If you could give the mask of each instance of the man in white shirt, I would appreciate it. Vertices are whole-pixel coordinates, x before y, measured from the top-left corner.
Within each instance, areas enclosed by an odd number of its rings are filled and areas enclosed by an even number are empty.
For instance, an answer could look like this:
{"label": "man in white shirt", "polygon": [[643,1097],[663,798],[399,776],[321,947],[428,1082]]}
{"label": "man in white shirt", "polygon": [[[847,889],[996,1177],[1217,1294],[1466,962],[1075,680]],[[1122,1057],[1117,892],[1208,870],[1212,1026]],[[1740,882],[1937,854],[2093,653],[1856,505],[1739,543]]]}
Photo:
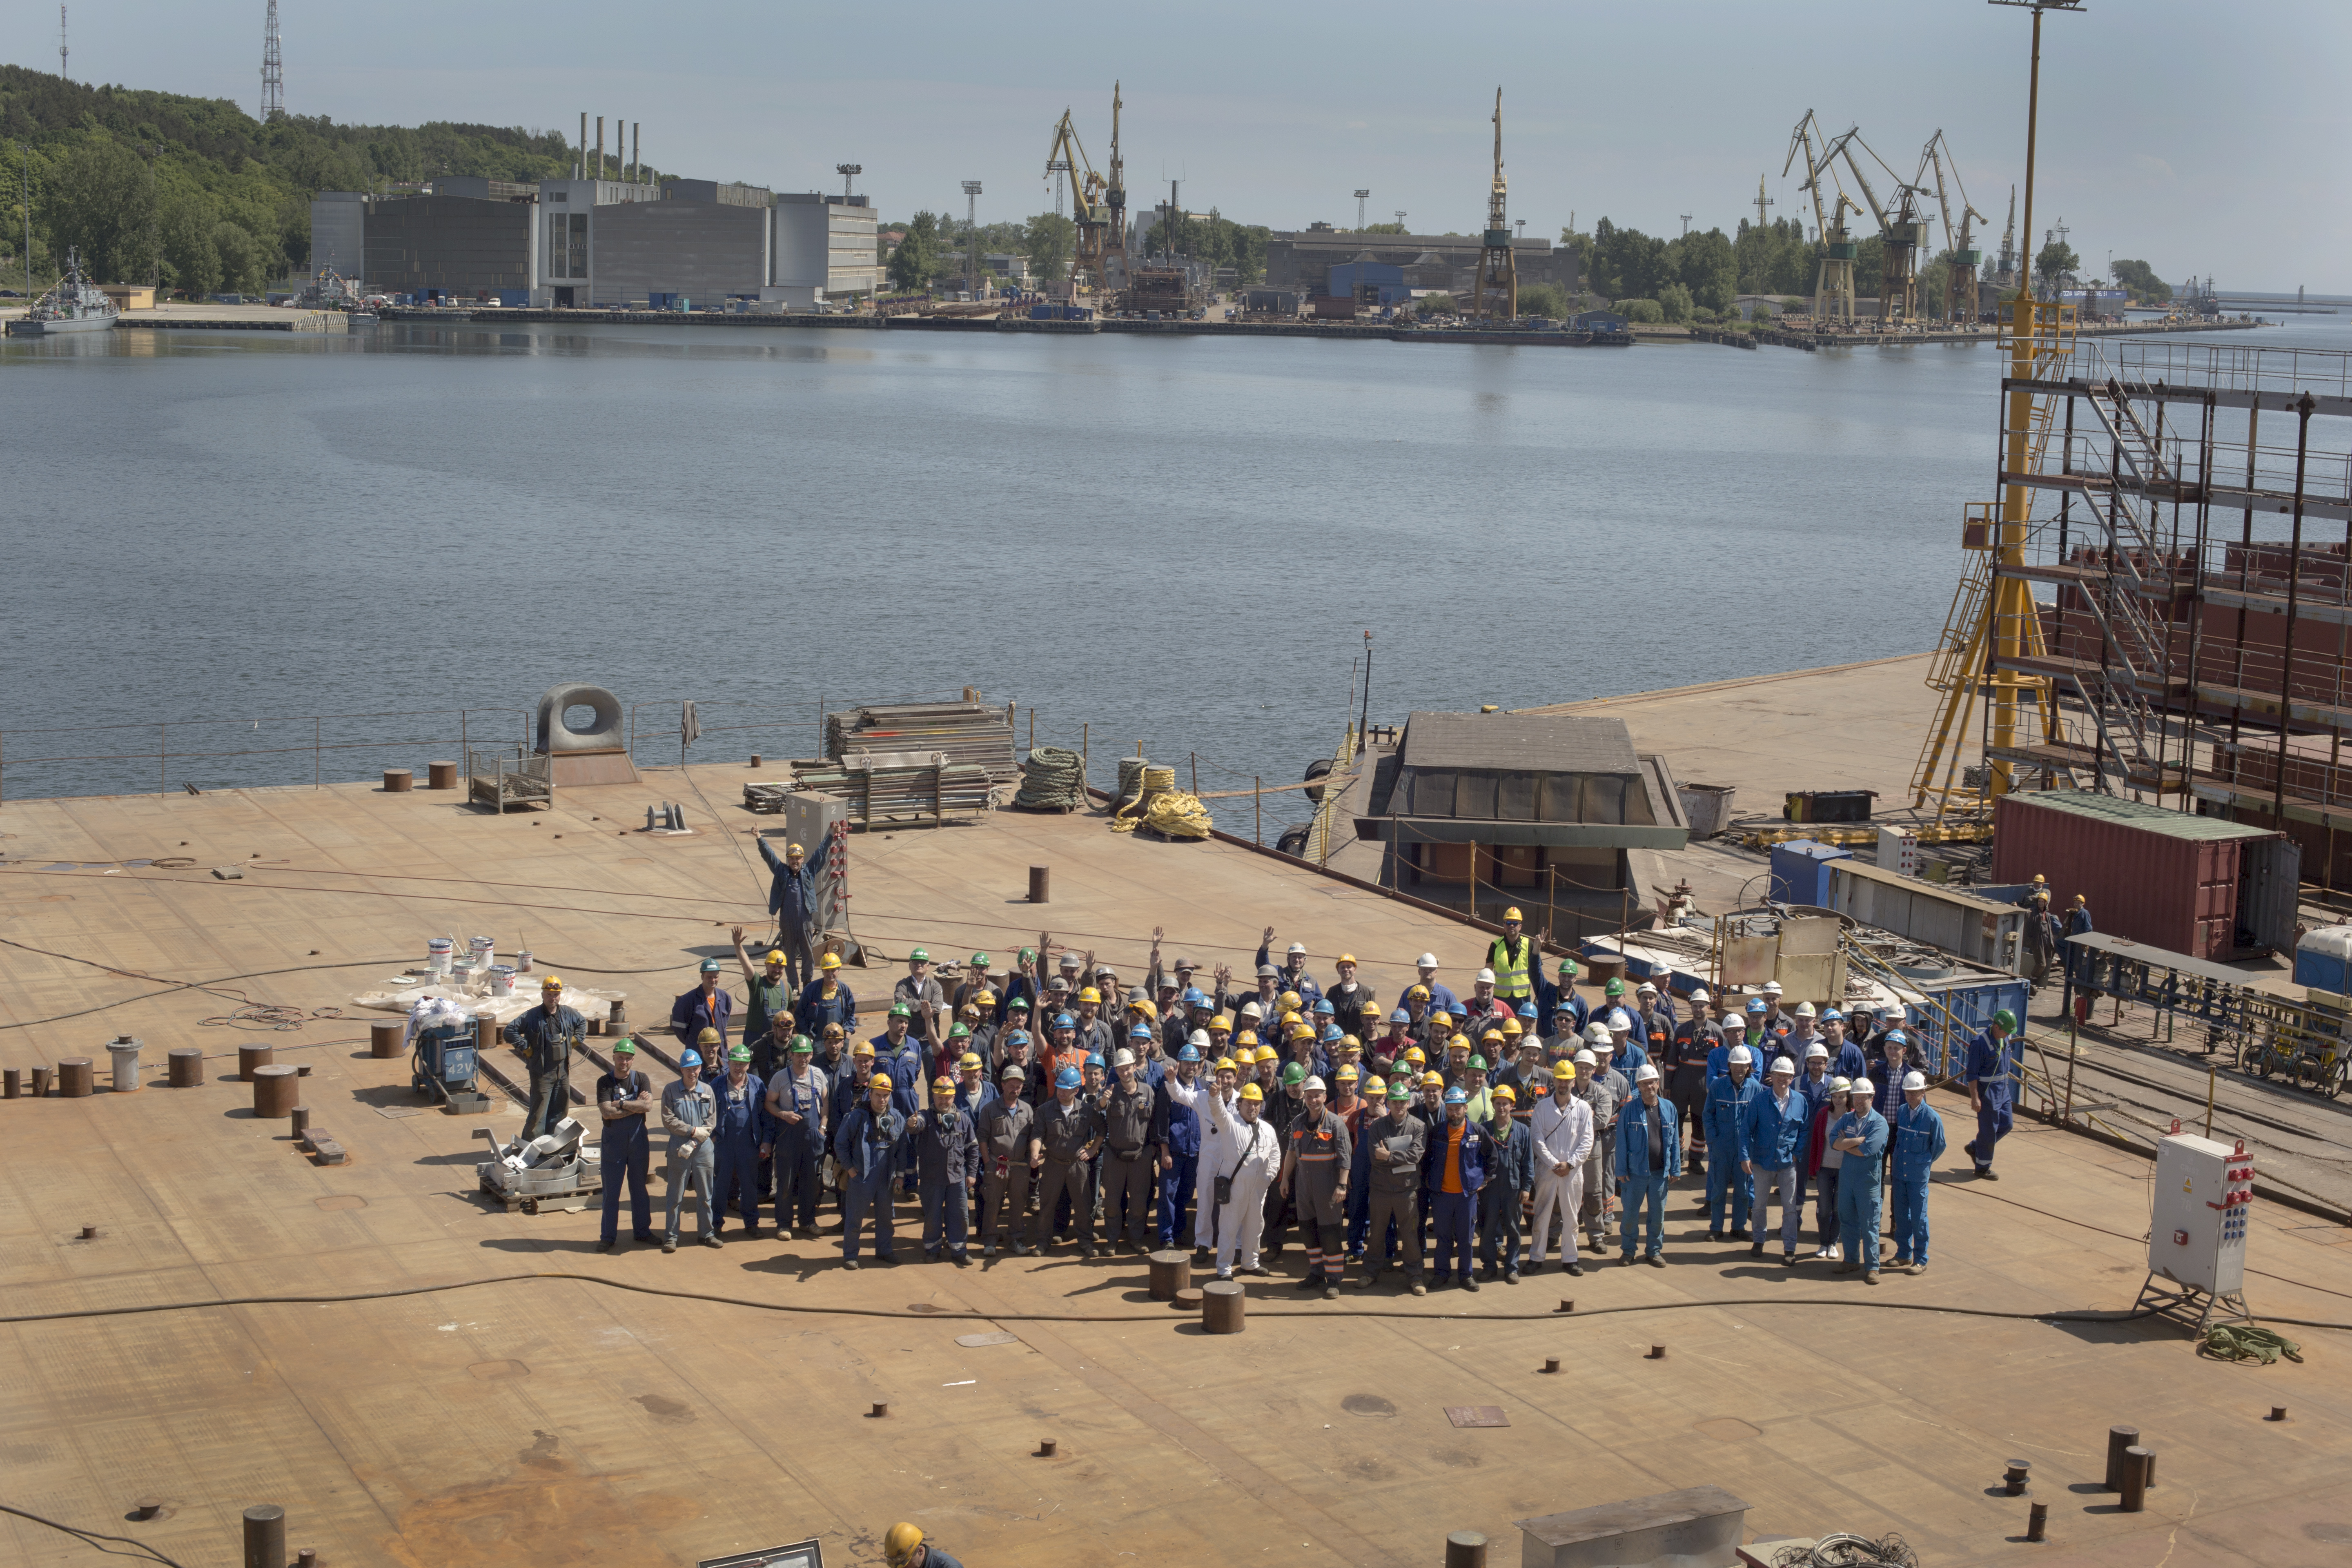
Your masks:
{"label": "man in white shirt", "polygon": [[1581,1274],[1577,1236],[1586,1163],[1592,1152],[1595,1131],[1592,1107],[1576,1095],[1577,1070],[1570,1061],[1560,1061],[1552,1070],[1551,1093],[1535,1105],[1530,1124],[1534,1141],[1534,1234],[1528,1273],[1538,1273],[1546,1256],[1555,1217],[1562,1226],[1564,1268],[1571,1274]]}

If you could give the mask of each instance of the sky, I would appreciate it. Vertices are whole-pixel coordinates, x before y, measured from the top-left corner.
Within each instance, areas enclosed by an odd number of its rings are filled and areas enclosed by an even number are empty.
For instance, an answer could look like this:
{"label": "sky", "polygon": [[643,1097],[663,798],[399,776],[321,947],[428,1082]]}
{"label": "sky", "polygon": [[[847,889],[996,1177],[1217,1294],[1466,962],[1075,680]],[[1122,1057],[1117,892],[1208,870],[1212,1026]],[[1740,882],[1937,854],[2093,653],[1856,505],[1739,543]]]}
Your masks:
{"label": "sky", "polygon": [[[1990,252],[2023,175],[2030,19],[2025,10],[1971,0],[1894,5],[1833,0],[1769,9],[1702,1],[1607,8],[1498,1],[1470,10],[1363,0],[1341,7],[1206,3],[1185,8],[901,3],[884,8],[697,0],[665,6],[580,0],[559,8],[413,0],[398,7],[281,0],[289,110],[371,124],[446,120],[576,131],[580,111],[640,122],[646,159],[666,171],[795,190],[835,187],[835,163],[854,162],[886,218],[964,206],[961,181],[981,180],[982,221],[1024,217],[1053,205],[1044,170],[1053,127],[1068,107],[1090,161],[1108,166],[1112,81],[1123,84],[1122,144],[1132,207],[1150,205],[1179,177],[1183,205],[1280,229],[1357,222],[1353,189],[1369,187],[1368,222],[1404,220],[1417,233],[1482,228],[1499,86],[1511,214],[1532,237],[1600,218],[1664,235],[1752,218],[1759,174],[1775,217],[1811,214],[1796,174],[1781,174],[1792,127],[1810,108],[1832,133],[1850,126],[1907,178],[1933,132],[1943,130]],[[2092,0],[2084,14],[2045,16],[2034,229],[2063,224],[2088,272],[2118,257],[2147,260],[2167,280],[2212,275],[2223,289],[2352,292],[2352,206],[2341,199],[2343,150],[2352,146],[2352,6],[2298,0],[2242,8],[2173,0]],[[69,0],[74,78],[256,103],[265,0]],[[56,69],[56,13],[35,0],[0,0],[7,60]]]}

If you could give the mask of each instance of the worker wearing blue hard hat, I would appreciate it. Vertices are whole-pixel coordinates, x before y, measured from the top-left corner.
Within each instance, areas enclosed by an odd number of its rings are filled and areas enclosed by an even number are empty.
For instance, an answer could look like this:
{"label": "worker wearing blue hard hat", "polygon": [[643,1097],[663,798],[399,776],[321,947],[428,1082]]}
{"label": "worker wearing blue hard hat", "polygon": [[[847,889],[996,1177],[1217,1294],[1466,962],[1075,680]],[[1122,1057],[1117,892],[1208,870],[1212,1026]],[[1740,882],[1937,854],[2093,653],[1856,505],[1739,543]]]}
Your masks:
{"label": "worker wearing blue hard hat", "polygon": [[715,1172],[714,1154],[709,1142],[717,1121],[716,1100],[709,1085],[702,1081],[703,1050],[716,1051],[722,1043],[716,1028],[704,1028],[697,1044],[681,1053],[679,1079],[665,1087],[661,1105],[661,1123],[671,1135],[667,1172],[668,1194],[664,1253],[675,1253],[678,1240],[680,1204],[689,1189],[697,1195],[697,1238],[709,1247],[721,1245],[713,1231],[711,1192]]}
{"label": "worker wearing blue hard hat", "polygon": [[698,986],[675,998],[669,1022],[671,1034],[682,1045],[695,1045],[703,1030],[716,1030],[723,1047],[728,1036],[734,1009],[733,998],[719,985],[722,966],[717,958],[708,958],[700,963]]}
{"label": "worker wearing blue hard hat", "polygon": [[1431,1195],[1436,1244],[1432,1286],[1443,1289],[1457,1277],[1464,1289],[1474,1291],[1479,1289],[1472,1268],[1477,1191],[1484,1184],[1483,1139],[1469,1123],[1466,1111],[1469,1096],[1459,1085],[1446,1089],[1443,1096],[1443,1121],[1430,1130],[1425,1184]]}
{"label": "worker wearing blue hard hat", "polygon": [[[1058,1200],[1068,1199],[1070,1230],[1079,1241],[1083,1258],[1096,1256],[1093,1230],[1094,1193],[1089,1164],[1101,1145],[1102,1121],[1092,1097],[1080,1092],[1086,1078],[1076,1067],[1064,1066],[1055,1072],[1054,1100],[1039,1109],[1032,1144],[1031,1167],[1041,1178],[1037,1190],[1037,1213],[1030,1241],[1041,1251],[1047,1244]],[[1091,1058],[1090,1069],[1098,1070],[1099,1058]]]}
{"label": "worker wearing blue hard hat", "polygon": [[1202,1139],[1195,1091],[1209,1037],[1205,1030],[1194,1030],[1176,1052],[1172,1070],[1154,1086],[1153,1138],[1159,1152],[1156,1230],[1160,1249],[1176,1248],[1186,1225],[1186,1207],[1197,1183]]}

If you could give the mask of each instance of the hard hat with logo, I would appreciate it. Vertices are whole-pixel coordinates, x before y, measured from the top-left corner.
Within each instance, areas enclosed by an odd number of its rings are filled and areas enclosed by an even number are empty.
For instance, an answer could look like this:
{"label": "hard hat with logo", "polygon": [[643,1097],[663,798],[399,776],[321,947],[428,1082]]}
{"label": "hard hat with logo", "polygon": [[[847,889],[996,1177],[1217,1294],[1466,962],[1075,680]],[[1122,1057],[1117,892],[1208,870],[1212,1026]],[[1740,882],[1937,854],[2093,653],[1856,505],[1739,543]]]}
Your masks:
{"label": "hard hat with logo", "polygon": [[1570,1061],[1563,1060],[1555,1065],[1552,1075],[1554,1083],[1574,1084],[1577,1078],[1577,1068]]}
{"label": "hard hat with logo", "polygon": [[1589,1025],[1584,1032],[1584,1039],[1594,1047],[1609,1047],[1613,1045],[1612,1031],[1605,1024],[1597,1021]]}
{"label": "hard hat with logo", "polygon": [[785,956],[782,951],[772,949],[766,953],[763,961],[766,964],[773,966],[782,966],[786,963]]}
{"label": "hard hat with logo", "polygon": [[1635,1071],[1634,1079],[1636,1084],[1659,1081],[1661,1077],[1659,1070],[1654,1065],[1645,1062]]}
{"label": "hard hat with logo", "polygon": [[957,1064],[959,1070],[977,1070],[983,1066],[982,1059],[976,1053],[966,1051],[960,1056]]}
{"label": "hard hat with logo", "polygon": [[911,1522],[901,1521],[893,1525],[887,1533],[884,1542],[885,1562],[888,1568],[905,1568],[916,1549],[923,1545],[924,1536],[919,1528]]}
{"label": "hard hat with logo", "polygon": [[1492,984],[1496,983],[1496,977],[1495,972],[1490,968],[1480,968],[1474,978],[1475,982],[1480,984]]}
{"label": "hard hat with logo", "polygon": [[753,1057],[749,1046],[738,1044],[730,1050],[728,1059],[731,1062],[750,1062]]}
{"label": "hard hat with logo", "polygon": [[1466,1091],[1457,1086],[1445,1090],[1443,1102],[1449,1107],[1466,1105],[1467,1098]]}
{"label": "hard hat with logo", "polygon": [[1263,1090],[1255,1081],[1243,1086],[1239,1091],[1238,1098],[1243,1100],[1253,1102],[1262,1102],[1264,1098]]}
{"label": "hard hat with logo", "polygon": [[1360,1080],[1361,1076],[1358,1068],[1351,1064],[1343,1064],[1335,1070],[1334,1078],[1337,1082],[1355,1082]]}
{"label": "hard hat with logo", "polygon": [[1497,1103],[1515,1104],[1517,1096],[1514,1089],[1508,1083],[1496,1086],[1491,1092],[1491,1098]]}
{"label": "hard hat with logo", "polygon": [[700,1068],[703,1060],[698,1051],[692,1048],[688,1048],[682,1054],[679,1059],[681,1068],[689,1067]]}
{"label": "hard hat with logo", "polygon": [[1072,1067],[1064,1067],[1055,1074],[1055,1086],[1057,1089],[1076,1089],[1081,1087],[1082,1076],[1078,1068]]}
{"label": "hard hat with logo", "polygon": [[1287,1065],[1283,1070],[1282,1080],[1285,1085],[1301,1085],[1307,1076],[1304,1068],[1300,1063],[1294,1062]]}
{"label": "hard hat with logo", "polygon": [[1131,1049],[1121,1047],[1116,1051],[1111,1062],[1113,1068],[1135,1066],[1137,1058]]}
{"label": "hard hat with logo", "polygon": [[955,1081],[950,1077],[943,1075],[935,1079],[931,1085],[932,1092],[936,1095],[952,1095],[956,1089]]}
{"label": "hard hat with logo", "polygon": [[716,1028],[706,1027],[699,1031],[696,1042],[698,1046],[715,1046],[723,1044],[723,1037]]}
{"label": "hard hat with logo", "polygon": [[851,1051],[852,1058],[871,1058],[877,1054],[871,1041],[861,1039],[856,1043]]}
{"label": "hard hat with logo", "polygon": [[1510,907],[1506,910],[1502,918],[1506,923],[1524,921],[1522,912],[1517,907]]}
{"label": "hard hat with logo", "polygon": [[706,958],[701,962],[699,973],[706,974],[716,974],[721,972],[721,965],[717,958]]}
{"label": "hard hat with logo", "polygon": [[1727,1059],[1728,1066],[1751,1066],[1754,1058],[1748,1047],[1744,1045],[1738,1045],[1730,1049]]}
{"label": "hard hat with logo", "polygon": [[1913,1070],[1906,1073],[1901,1082],[1901,1089],[1906,1092],[1917,1090],[1924,1091],[1927,1087],[1927,1081],[1923,1073],[1917,1070]]}
{"label": "hard hat with logo", "polygon": [[837,954],[828,952],[820,957],[818,968],[827,971],[837,970],[841,965],[841,960]]}
{"label": "hard hat with logo", "polygon": [[1614,997],[1622,995],[1625,989],[1624,984],[1621,978],[1612,977],[1604,984],[1604,996]]}

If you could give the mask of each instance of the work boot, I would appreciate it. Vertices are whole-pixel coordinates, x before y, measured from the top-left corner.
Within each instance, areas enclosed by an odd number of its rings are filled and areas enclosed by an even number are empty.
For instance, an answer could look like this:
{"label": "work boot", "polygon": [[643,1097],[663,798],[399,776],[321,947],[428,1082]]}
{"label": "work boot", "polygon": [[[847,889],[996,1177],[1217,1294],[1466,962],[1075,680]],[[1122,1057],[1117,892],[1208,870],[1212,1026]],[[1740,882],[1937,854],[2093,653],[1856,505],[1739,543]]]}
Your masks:
{"label": "work boot", "polygon": [[1090,1243],[1082,1246],[1080,1253],[1081,1259],[1091,1260],[1097,1257],[1097,1248]]}
{"label": "work boot", "polygon": [[960,1268],[969,1267],[971,1261],[967,1253],[962,1251],[959,1251],[952,1254],[952,1263]]}
{"label": "work boot", "polygon": [[1723,1233],[1718,1229],[1711,1228],[1707,1234],[1709,1241],[1718,1243],[1724,1239]]}
{"label": "work boot", "polygon": [[1032,1244],[1026,1239],[1015,1240],[1013,1251],[1015,1256],[1024,1257],[1033,1256],[1035,1250]]}
{"label": "work boot", "polygon": [[1763,1256],[1765,1249],[1764,1244],[1759,1240],[1751,1243],[1751,1256],[1759,1258]]}
{"label": "work boot", "polygon": [[1519,1270],[1515,1267],[1507,1269],[1504,1274],[1504,1280],[1507,1284],[1515,1285],[1520,1282],[1521,1276]]}
{"label": "work boot", "polygon": [[1988,1181],[1997,1181],[1999,1177],[1998,1173],[1989,1165],[1979,1170],[1977,1173],[1981,1179]]}
{"label": "work boot", "polygon": [[857,1258],[851,1258],[844,1259],[842,1267],[845,1271],[858,1271],[861,1266]]}
{"label": "work boot", "polygon": [[1880,1282],[1880,1271],[1874,1268],[1864,1272],[1864,1283],[1874,1286]]}
{"label": "work boot", "polygon": [[1363,1274],[1359,1277],[1358,1284],[1360,1289],[1370,1289],[1376,1283],[1384,1270],[1385,1266],[1378,1265],[1369,1265]]}
{"label": "work boot", "polygon": [[595,1245],[594,1251],[600,1254],[611,1253],[614,1247],[614,1242],[611,1239],[600,1239]]}
{"label": "work boot", "polygon": [[661,1246],[661,1250],[666,1254],[674,1254],[677,1247],[677,1239],[674,1237],[665,1237]]}
{"label": "work boot", "polygon": [[1580,1261],[1570,1261],[1565,1266],[1565,1271],[1569,1276],[1580,1278],[1583,1276],[1584,1270]]}
{"label": "work boot", "polygon": [[996,1241],[991,1240],[984,1244],[982,1256],[985,1258],[995,1257],[997,1250]]}
{"label": "work boot", "polygon": [[1337,1279],[1327,1277],[1323,1283],[1322,1296],[1325,1300],[1338,1300],[1339,1296],[1339,1284]]}
{"label": "work boot", "polygon": [[1462,1284],[1464,1289],[1472,1292],[1476,1292],[1480,1288],[1478,1282],[1475,1277],[1465,1273],[1463,1278]]}
{"label": "work boot", "polygon": [[1328,1277],[1324,1270],[1315,1268],[1295,1282],[1295,1288],[1302,1289],[1319,1289],[1326,1284]]}
{"label": "work boot", "polygon": [[1740,1240],[1752,1240],[1752,1235],[1748,1227],[1743,1225],[1734,1226],[1727,1234],[1732,1239]]}
{"label": "work boot", "polygon": [[699,1239],[701,1245],[714,1248],[721,1248],[725,1244],[718,1234],[714,1232],[702,1236]]}
{"label": "work boot", "polygon": [[1666,1266],[1661,1255],[1654,1253],[1646,1256],[1645,1262],[1651,1267],[1663,1268]]}

